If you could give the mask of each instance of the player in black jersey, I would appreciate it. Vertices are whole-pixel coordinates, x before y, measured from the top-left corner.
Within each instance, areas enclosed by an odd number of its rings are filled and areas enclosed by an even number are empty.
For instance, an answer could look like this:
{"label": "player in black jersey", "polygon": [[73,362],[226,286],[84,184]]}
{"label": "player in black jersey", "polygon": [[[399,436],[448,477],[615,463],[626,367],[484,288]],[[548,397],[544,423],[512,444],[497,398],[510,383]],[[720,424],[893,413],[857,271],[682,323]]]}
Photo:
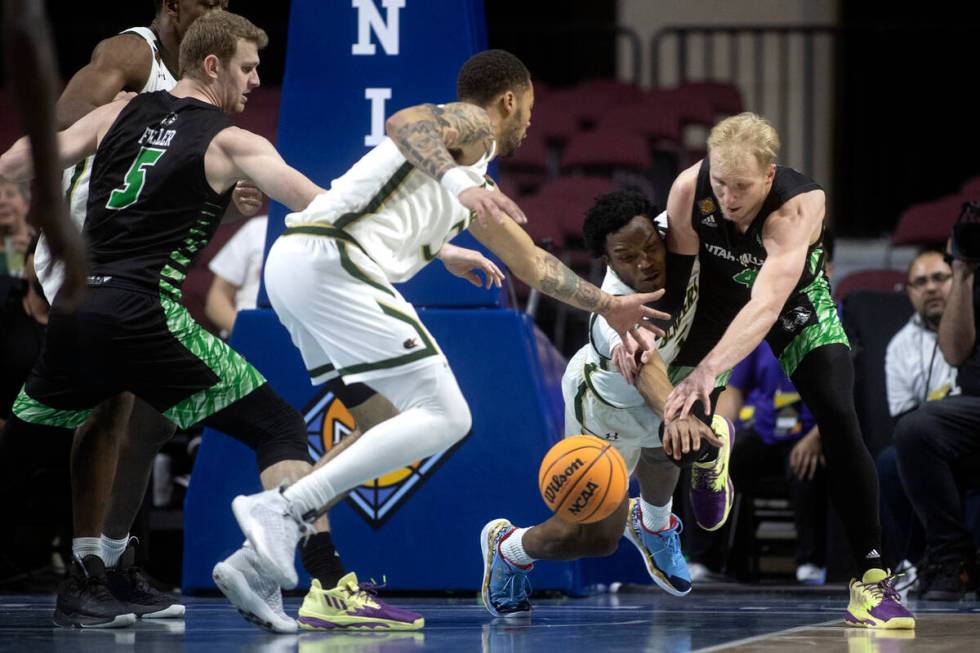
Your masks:
{"label": "player in black jersey", "polygon": [[[131,391],[183,428],[201,421],[241,440],[256,450],[263,485],[269,488],[307,473],[310,468],[303,418],[273,392],[263,376],[234,351],[198,326],[180,304],[181,283],[192,260],[211,238],[238,179],[250,179],[272,197],[294,210],[302,209],[323,190],[286,164],[267,140],[232,125],[228,114],[243,110],[248,92],[258,85],[258,49],[266,44],[266,34],[243,18],[224,12],[215,12],[195,22],[181,44],[180,64],[186,75],[171,92],[150,93],[99,107],[59,135],[60,154],[66,166],[95,153],[85,230],[90,245],[91,271],[89,295],[73,313],[53,307],[45,351],[15,403],[15,421],[71,428],[83,422],[96,404],[123,391]],[[243,613],[267,628],[289,632],[297,625],[283,612],[279,587],[259,572],[247,547],[216,567],[215,581]],[[55,620],[76,625],[130,624],[98,581],[98,564],[87,558],[74,564],[73,574],[86,579],[77,595],[60,596]],[[31,174],[26,142],[20,141],[0,159],[0,176],[22,180]]]}
{"label": "player in black jersey", "polygon": [[677,255],[698,256],[700,268],[698,309],[687,339],[675,361],[677,378],[686,375],[669,396],[665,410],[667,421],[686,415],[697,400],[708,406],[715,385],[723,385],[731,369],[765,338],[816,418],[823,439],[832,500],[844,523],[862,577],[850,583],[850,603],[844,620],[853,625],[875,628],[914,628],[914,618],[901,604],[890,574],[881,563],[877,479],[873,462],[861,436],[852,397],[853,375],[848,343],[831,298],[823,266],[825,194],[815,182],[792,169],[775,165],[780,142],[773,126],[755,114],[745,113],[726,119],[714,127],[708,139],[708,157],[680,174],[668,197],[668,248]]}

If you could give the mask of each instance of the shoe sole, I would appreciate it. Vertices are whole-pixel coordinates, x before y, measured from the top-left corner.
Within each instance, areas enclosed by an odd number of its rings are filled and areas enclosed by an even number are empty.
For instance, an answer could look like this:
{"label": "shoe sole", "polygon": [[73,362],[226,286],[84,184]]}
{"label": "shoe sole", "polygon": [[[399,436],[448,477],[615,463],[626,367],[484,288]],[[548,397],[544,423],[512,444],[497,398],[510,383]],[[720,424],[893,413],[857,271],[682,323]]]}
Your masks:
{"label": "shoe sole", "polygon": [[907,630],[915,628],[915,620],[911,617],[900,617],[892,619],[887,622],[881,622],[870,616],[867,618],[859,618],[847,610],[842,621],[848,626],[873,630]]}
{"label": "shoe sole", "polygon": [[318,617],[301,614],[297,620],[300,628],[307,631],[314,631],[319,632],[340,630],[369,632],[410,631],[422,629],[425,623],[424,617],[410,623],[387,621],[381,621],[374,619],[353,617],[349,623],[338,623]]}
{"label": "shoe sole", "polygon": [[220,562],[215,565],[212,574],[212,578],[218,588],[246,620],[274,633],[295,633],[297,629],[296,623],[292,622],[291,626],[282,624],[278,626],[274,625],[276,621],[281,621],[281,617],[273,613],[265,602],[252,591],[242,573],[233,566],[224,562]]}
{"label": "shoe sole", "polygon": [[136,615],[141,619],[183,619],[185,615],[185,606],[182,604],[171,604],[171,605],[163,609],[147,613]]}
{"label": "shoe sole", "polygon": [[481,596],[484,606],[493,617],[516,618],[528,617],[530,610],[501,613],[492,606],[489,594],[489,585],[492,571],[493,545],[500,524],[504,523],[512,526],[508,519],[498,518],[487,523],[480,532],[480,545],[484,569]]}
{"label": "shoe sole", "polygon": [[133,626],[136,622],[136,615],[133,613],[128,613],[116,616],[110,619],[98,618],[99,617],[72,616],[68,615],[61,611],[56,609],[53,620],[54,624],[63,628],[96,629],[100,629],[123,628]]}
{"label": "shoe sole", "polygon": [[[298,583],[298,576],[293,566],[288,569],[280,568],[271,552],[272,547],[268,543],[265,532],[251,517],[247,508],[248,497],[238,496],[232,502],[233,513],[243,533],[251,544],[266,568],[272,575],[280,586],[286,590],[294,589]],[[293,565],[293,559],[290,559],[289,564]]]}

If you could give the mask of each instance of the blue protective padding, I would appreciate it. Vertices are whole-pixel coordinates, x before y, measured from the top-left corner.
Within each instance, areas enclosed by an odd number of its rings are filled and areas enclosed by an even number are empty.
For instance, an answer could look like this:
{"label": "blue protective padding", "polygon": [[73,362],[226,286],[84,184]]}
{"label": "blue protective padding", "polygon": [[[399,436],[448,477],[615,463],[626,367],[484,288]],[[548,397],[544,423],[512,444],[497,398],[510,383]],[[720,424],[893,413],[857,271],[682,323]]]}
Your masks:
{"label": "blue protective padding", "polygon": [[[374,55],[352,55],[352,46],[359,41],[357,0],[292,0],[286,62],[276,144],[285,160],[326,189],[333,178],[339,177],[370,149],[364,142],[371,129],[371,102],[364,97],[367,88],[390,88],[392,96],[385,102],[385,118],[403,107],[429,102],[439,103],[454,101],[457,70],[471,55],[487,47],[483,0],[442,0],[435,2],[408,0],[402,8],[390,10],[398,14],[398,54],[388,54],[377,35],[371,32]],[[500,291],[478,289],[447,275],[440,265],[433,265],[409,283],[403,292],[408,300],[420,306],[499,306]],[[282,230],[286,207],[271,203],[265,254]],[[380,16],[388,17],[386,6],[400,3],[372,0]],[[263,282],[259,295],[258,306],[270,306]]]}
{"label": "blue protective padding", "polygon": [[[477,535],[487,520],[504,515],[519,525],[532,525],[550,516],[537,490],[537,469],[546,450],[561,437],[560,358],[554,349],[541,351],[530,319],[509,309],[424,309],[419,314],[446,354],[472,411],[474,427],[471,433],[376,530],[347,503],[339,504],[330,514],[339,549],[346,564],[362,577],[387,577],[392,589],[478,589],[482,575]],[[184,591],[212,589],[211,568],[215,562],[231,553],[243,540],[228,506],[235,495],[259,490],[254,454],[231,438],[210,430],[205,432],[185,504]],[[289,402],[302,409],[317,392],[306,380],[302,360],[272,310],[262,309],[240,313],[231,344],[253,363]],[[537,563],[533,578],[535,588],[574,591],[582,584],[574,577],[572,563]]]}

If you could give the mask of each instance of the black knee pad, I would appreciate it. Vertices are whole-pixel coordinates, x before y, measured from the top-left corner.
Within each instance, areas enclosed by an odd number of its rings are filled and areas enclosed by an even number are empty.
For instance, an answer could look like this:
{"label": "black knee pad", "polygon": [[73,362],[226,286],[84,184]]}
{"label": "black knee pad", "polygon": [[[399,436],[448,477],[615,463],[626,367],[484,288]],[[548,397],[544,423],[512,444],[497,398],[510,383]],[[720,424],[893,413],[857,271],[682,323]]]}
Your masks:
{"label": "black knee pad", "polygon": [[260,472],[276,463],[288,460],[302,461],[312,464],[308,446],[306,425],[301,415],[265,383],[256,390],[205,420],[206,424],[239,440],[255,451]]}

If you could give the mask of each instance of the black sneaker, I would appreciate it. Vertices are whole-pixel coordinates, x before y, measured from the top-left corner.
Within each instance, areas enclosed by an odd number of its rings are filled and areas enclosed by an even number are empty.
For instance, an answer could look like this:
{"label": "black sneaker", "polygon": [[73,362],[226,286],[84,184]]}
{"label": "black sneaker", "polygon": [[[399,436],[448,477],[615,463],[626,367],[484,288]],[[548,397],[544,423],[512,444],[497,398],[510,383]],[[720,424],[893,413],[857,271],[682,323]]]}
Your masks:
{"label": "black sneaker", "polygon": [[136,617],[132,610],[116,599],[108,589],[104,562],[97,555],[90,555],[82,559],[75,559],[70,566],[67,578],[59,588],[54,616],[54,624],[67,628],[119,628],[134,625]]}
{"label": "black sneaker", "polygon": [[134,537],[130,541],[116,568],[106,570],[109,591],[141,619],[152,619],[184,618],[185,606],[168,593],[160,592],[151,585],[143,572],[135,563],[135,546],[139,541]]}
{"label": "black sneaker", "polygon": [[977,591],[977,574],[975,565],[965,564],[954,560],[937,564],[929,577],[927,589],[922,597],[927,600],[946,601],[958,601],[964,598],[966,593]]}

